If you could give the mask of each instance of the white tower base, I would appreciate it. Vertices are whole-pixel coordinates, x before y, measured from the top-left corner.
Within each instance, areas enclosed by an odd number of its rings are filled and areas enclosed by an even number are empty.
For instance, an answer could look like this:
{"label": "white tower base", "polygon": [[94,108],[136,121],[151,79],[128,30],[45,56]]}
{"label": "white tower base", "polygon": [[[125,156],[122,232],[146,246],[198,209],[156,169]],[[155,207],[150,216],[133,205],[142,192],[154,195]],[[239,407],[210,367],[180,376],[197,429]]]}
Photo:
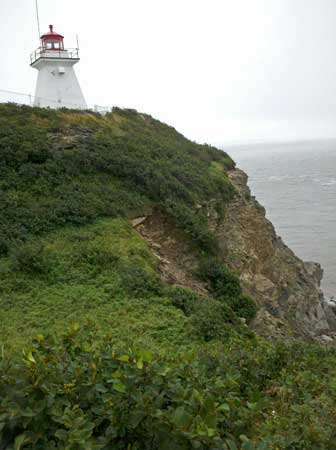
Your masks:
{"label": "white tower base", "polygon": [[36,60],[32,62],[31,66],[39,71],[36,88],[34,106],[45,107],[56,109],[64,107],[74,109],[86,109],[87,107],[83,94],[78,81],[73,67],[79,60],[79,58],[71,58],[66,51],[56,52],[61,57],[54,57],[55,53],[53,52],[44,51]]}

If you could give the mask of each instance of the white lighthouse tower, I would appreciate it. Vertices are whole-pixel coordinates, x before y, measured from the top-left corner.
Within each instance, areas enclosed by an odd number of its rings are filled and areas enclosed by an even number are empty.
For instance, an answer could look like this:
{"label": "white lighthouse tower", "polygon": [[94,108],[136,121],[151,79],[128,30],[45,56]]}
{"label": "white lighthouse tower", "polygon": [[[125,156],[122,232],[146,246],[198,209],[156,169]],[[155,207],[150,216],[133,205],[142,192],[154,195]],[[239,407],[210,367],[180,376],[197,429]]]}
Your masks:
{"label": "white lighthouse tower", "polygon": [[78,109],[86,109],[87,107],[85,100],[73,67],[79,60],[79,49],[64,49],[64,36],[53,31],[53,25],[49,25],[50,31],[40,37],[41,43],[39,48],[31,54],[31,67],[38,69],[38,76],[35,97],[34,106],[55,108],[55,109],[64,107]]}

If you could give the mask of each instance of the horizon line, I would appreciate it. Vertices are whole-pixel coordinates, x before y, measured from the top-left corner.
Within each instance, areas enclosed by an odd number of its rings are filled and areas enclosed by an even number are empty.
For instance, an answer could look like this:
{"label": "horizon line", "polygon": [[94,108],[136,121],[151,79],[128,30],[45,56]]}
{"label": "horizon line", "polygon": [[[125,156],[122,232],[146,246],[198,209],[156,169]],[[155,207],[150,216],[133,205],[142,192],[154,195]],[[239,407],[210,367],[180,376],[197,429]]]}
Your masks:
{"label": "horizon line", "polygon": [[243,140],[221,141],[223,142],[217,141],[213,141],[212,145],[217,146],[234,146],[239,147],[248,146],[263,145],[265,146],[274,144],[276,145],[299,144],[311,143],[316,142],[331,142],[336,141],[336,136],[334,137],[327,137],[305,138],[290,138],[284,139],[280,138],[276,139],[253,139]]}

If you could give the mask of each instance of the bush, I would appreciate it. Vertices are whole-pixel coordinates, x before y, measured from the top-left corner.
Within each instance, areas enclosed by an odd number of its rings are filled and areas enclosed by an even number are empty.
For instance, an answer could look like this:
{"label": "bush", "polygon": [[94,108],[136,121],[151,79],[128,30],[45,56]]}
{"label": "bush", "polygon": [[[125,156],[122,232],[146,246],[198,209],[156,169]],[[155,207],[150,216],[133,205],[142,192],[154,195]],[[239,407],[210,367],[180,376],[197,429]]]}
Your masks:
{"label": "bush", "polygon": [[180,362],[169,365],[162,361],[157,361],[145,350],[130,350],[124,354],[116,352],[110,342],[106,341],[103,346],[97,347],[94,336],[94,331],[87,329],[85,339],[78,334],[78,328],[77,324],[63,338],[60,346],[51,339],[38,336],[33,349],[25,352],[22,361],[2,361],[0,367],[0,449],[55,450],[67,450],[120,449],[167,450],[200,448],[205,450],[230,448],[225,444],[226,433],[217,426],[227,413],[225,409],[220,409],[210,383],[205,377],[197,363]]}
{"label": "bush", "polygon": [[246,304],[241,304],[245,296],[239,297],[234,305],[235,309],[227,302],[222,302],[209,297],[201,297],[190,290],[178,287],[168,289],[168,294],[174,306],[182,310],[186,316],[190,316],[195,336],[199,337],[205,341],[210,341],[216,339],[222,339],[234,334],[236,332],[241,332],[244,334],[248,334],[237,317],[243,317],[254,314],[253,301],[251,311],[248,308],[250,299],[246,296]]}
{"label": "bush", "polygon": [[121,271],[122,285],[129,295],[140,298],[149,296],[150,295],[162,295],[164,290],[163,286],[161,281],[156,274],[150,272],[139,266],[131,265],[126,265]]}
{"label": "bush", "polygon": [[193,449],[222,450],[333,449],[335,436],[335,374],[336,350],[302,344],[270,343],[258,339],[248,340],[235,337],[229,339],[227,345],[208,344],[174,356],[151,355],[146,349],[117,350],[108,337],[97,340],[97,330],[93,323],[87,323],[82,331],[77,323],[59,339],[38,335],[30,348],[19,354],[6,356],[4,349],[0,355],[0,449],[51,450],[127,450],[131,449],[156,450],[189,450]]}
{"label": "bush", "polygon": [[207,260],[203,260],[200,270],[200,274],[201,278],[209,283],[209,287],[212,294],[218,301],[222,302],[231,307],[234,312],[240,317],[245,318],[249,322],[256,316],[257,310],[257,306],[254,300],[248,296],[243,294],[240,284],[239,278],[223,265],[223,263],[214,258],[208,258]]}
{"label": "bush", "polygon": [[218,244],[216,239],[209,229],[208,224],[208,219],[206,213],[203,211],[196,211],[185,205],[167,200],[166,204],[166,208],[168,212],[174,219],[178,227],[182,229],[190,238],[197,248],[206,254],[211,255],[215,255],[218,249]]}
{"label": "bush", "polygon": [[211,291],[216,298],[228,299],[241,296],[242,291],[240,285],[239,278],[234,274],[218,260],[214,258],[209,258],[204,260],[200,268],[200,276],[209,283]]}
{"label": "bush", "polygon": [[115,267],[119,260],[119,255],[116,255],[111,249],[102,247],[93,243],[87,243],[85,242],[80,245],[76,246],[76,251],[73,258],[74,262],[87,264],[97,269],[107,269]]}
{"label": "bush", "polygon": [[174,306],[179,309],[183,311],[185,315],[189,316],[194,312],[198,305],[201,300],[197,294],[191,290],[180,287],[173,287],[168,290],[167,294],[170,298]]}
{"label": "bush", "polygon": [[245,318],[248,324],[255,318],[258,308],[255,301],[250,297],[246,295],[242,294],[238,297],[232,298],[227,300],[227,304],[234,310],[238,317]]}
{"label": "bush", "polygon": [[10,255],[10,259],[13,270],[34,274],[44,274],[50,271],[50,266],[51,262],[49,259],[48,254],[44,247],[41,243],[37,242],[28,242],[24,244],[18,245],[11,250]]}
{"label": "bush", "polygon": [[216,339],[223,339],[228,337],[234,333],[234,329],[232,325],[238,326],[238,322],[237,317],[233,311],[228,305],[212,299],[200,299],[197,303],[194,312],[191,317],[191,322],[194,328],[195,334],[207,342]]}
{"label": "bush", "polygon": [[0,257],[3,256],[7,255],[8,251],[8,243],[6,239],[0,237]]}

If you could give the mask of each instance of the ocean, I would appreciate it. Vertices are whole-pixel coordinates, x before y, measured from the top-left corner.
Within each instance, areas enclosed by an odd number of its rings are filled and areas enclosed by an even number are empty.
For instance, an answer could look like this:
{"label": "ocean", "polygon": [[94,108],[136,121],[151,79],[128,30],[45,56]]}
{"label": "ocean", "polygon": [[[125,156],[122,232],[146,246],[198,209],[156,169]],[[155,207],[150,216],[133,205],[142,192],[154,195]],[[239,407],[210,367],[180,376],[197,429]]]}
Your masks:
{"label": "ocean", "polygon": [[266,216],[274,225],[277,233],[292,250],[304,261],[315,261],[320,263],[325,271],[322,286],[326,298],[336,297],[336,140],[274,144],[258,144],[239,146],[221,146],[236,162],[238,167],[244,170],[249,176],[249,183],[252,193],[266,209]]}

